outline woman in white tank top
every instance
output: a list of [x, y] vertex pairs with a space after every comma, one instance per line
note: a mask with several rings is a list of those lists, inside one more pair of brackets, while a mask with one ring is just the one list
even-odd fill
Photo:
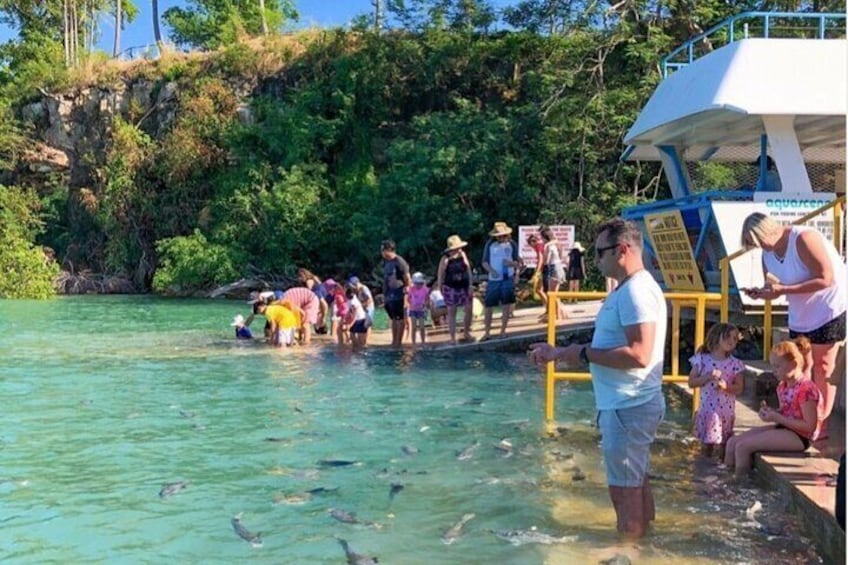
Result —
[[746, 290], [753, 298], [772, 299], [786, 294], [788, 306], [790, 337], [806, 336], [811, 342], [813, 362], [812, 377], [824, 396], [824, 413], [820, 416], [826, 420], [834, 405], [836, 386], [830, 382], [839, 348], [846, 338], [846, 310], [848, 306], [848, 271], [836, 248], [817, 229], [801, 226], [783, 226], [763, 213], [753, 213], [746, 218], [742, 231], [742, 245], [746, 247], [758, 247], [762, 249], [764, 274], [767, 282], [763, 288]]

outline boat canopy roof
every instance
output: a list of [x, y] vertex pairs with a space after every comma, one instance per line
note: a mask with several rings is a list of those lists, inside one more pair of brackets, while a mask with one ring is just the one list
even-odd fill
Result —
[[624, 138], [628, 148], [622, 158], [629, 160], [660, 160], [657, 146], [676, 146], [685, 161], [751, 161], [760, 154], [760, 140], [765, 131], [762, 116], [794, 116], [795, 131], [805, 162], [845, 163], [846, 113], [848, 109], [848, 41], [841, 39], [796, 39], [752, 38], [733, 42], [698, 59], [674, 72], [660, 84]]

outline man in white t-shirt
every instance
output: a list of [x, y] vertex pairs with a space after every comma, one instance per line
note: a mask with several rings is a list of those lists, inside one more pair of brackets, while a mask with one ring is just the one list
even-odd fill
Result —
[[626, 538], [638, 538], [643, 536], [651, 520], [655, 518], [654, 500], [648, 478], [650, 448], [665, 411], [665, 404], [661, 389], [667, 321], [666, 303], [661, 290], [651, 274], [644, 269], [642, 235], [635, 223], [616, 218], [599, 226], [595, 243], [595, 255], [601, 274], [618, 280], [618, 287], [608, 295], [597, 317], [592, 345], [570, 345], [566, 347], [553, 347], [545, 343], [531, 345], [530, 356], [538, 365], [557, 360], [570, 367], [589, 366], [598, 412], [598, 422], [602, 435], [602, 448], [610, 494], [617, 516], [617, 529]]

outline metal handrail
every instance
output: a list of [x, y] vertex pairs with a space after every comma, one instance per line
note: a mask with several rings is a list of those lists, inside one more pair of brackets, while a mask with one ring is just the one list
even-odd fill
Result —
[[[736, 22], [742, 19], [763, 19], [763, 38], [769, 38], [771, 20], [776, 18], [810, 20], [817, 20], [816, 33], [816, 39], [824, 39], [828, 28], [827, 24], [829, 20], [834, 22], [846, 19], [846, 14], [830, 13], [765, 12], [743, 12], [727, 19], [690, 39], [672, 51], [661, 60], [663, 78], [667, 77], [670, 68], [675, 70], [692, 63], [695, 59], [694, 47], [697, 42], [703, 41], [720, 31], [728, 30], [727, 45], [736, 41]], [[670, 60], [685, 51], [686, 53], [686, 61], [678, 62]], [[744, 27], [744, 38], [748, 38], [748, 23]]]
[[[834, 244], [841, 256], [845, 253], [842, 234], [842, 209], [845, 203], [845, 196], [841, 196], [813, 211], [793, 221], [790, 225], [801, 225], [824, 213], [829, 209], [833, 208], [833, 216], [834, 228], [833, 232]], [[739, 257], [753, 250], [743, 248], [721, 259], [719, 265], [721, 276], [721, 301], [720, 318], [721, 322], [728, 322], [729, 316], [730, 262]], [[770, 299], [764, 301], [763, 344], [763, 352], [764, 360], [768, 360], [768, 356], [772, 346], [772, 304]]]
[[[707, 303], [720, 302], [722, 297], [718, 293], [695, 292], [665, 292], [664, 297], [672, 303], [672, 327], [670, 336], [672, 347], [672, 365], [670, 374], [664, 374], [662, 379], [664, 383], [679, 383], [688, 381], [688, 375], [679, 375], [680, 331], [680, 308], [686, 306], [694, 306], [696, 310], [694, 343], [696, 350], [704, 341]], [[560, 380], [573, 381], [591, 381], [591, 375], [585, 371], [556, 371], [555, 362], [548, 362], [546, 368], [545, 403], [546, 420], [551, 423], [554, 419], [555, 383]], [[556, 316], [557, 298], [593, 299], [607, 297], [607, 292], [587, 291], [583, 292], [564, 291], [548, 293], [547, 318], [547, 343], [553, 346], [556, 342]], [[698, 406], [698, 394], [693, 398], [693, 415]]]

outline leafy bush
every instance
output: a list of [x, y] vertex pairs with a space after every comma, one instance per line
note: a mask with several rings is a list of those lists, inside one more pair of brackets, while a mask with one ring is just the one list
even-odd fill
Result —
[[159, 255], [159, 264], [153, 279], [153, 289], [157, 292], [168, 294], [185, 294], [201, 289], [209, 289], [223, 283], [232, 281], [239, 274], [229, 251], [226, 246], [210, 243], [198, 229], [189, 236], [180, 236], [157, 241], [157, 251]]
[[37, 214], [39, 204], [35, 192], [0, 186], [0, 271], [3, 275], [0, 279], [0, 298], [48, 298], [55, 294], [54, 281], [59, 272], [58, 266], [34, 241], [35, 236], [40, 233], [42, 226]]

